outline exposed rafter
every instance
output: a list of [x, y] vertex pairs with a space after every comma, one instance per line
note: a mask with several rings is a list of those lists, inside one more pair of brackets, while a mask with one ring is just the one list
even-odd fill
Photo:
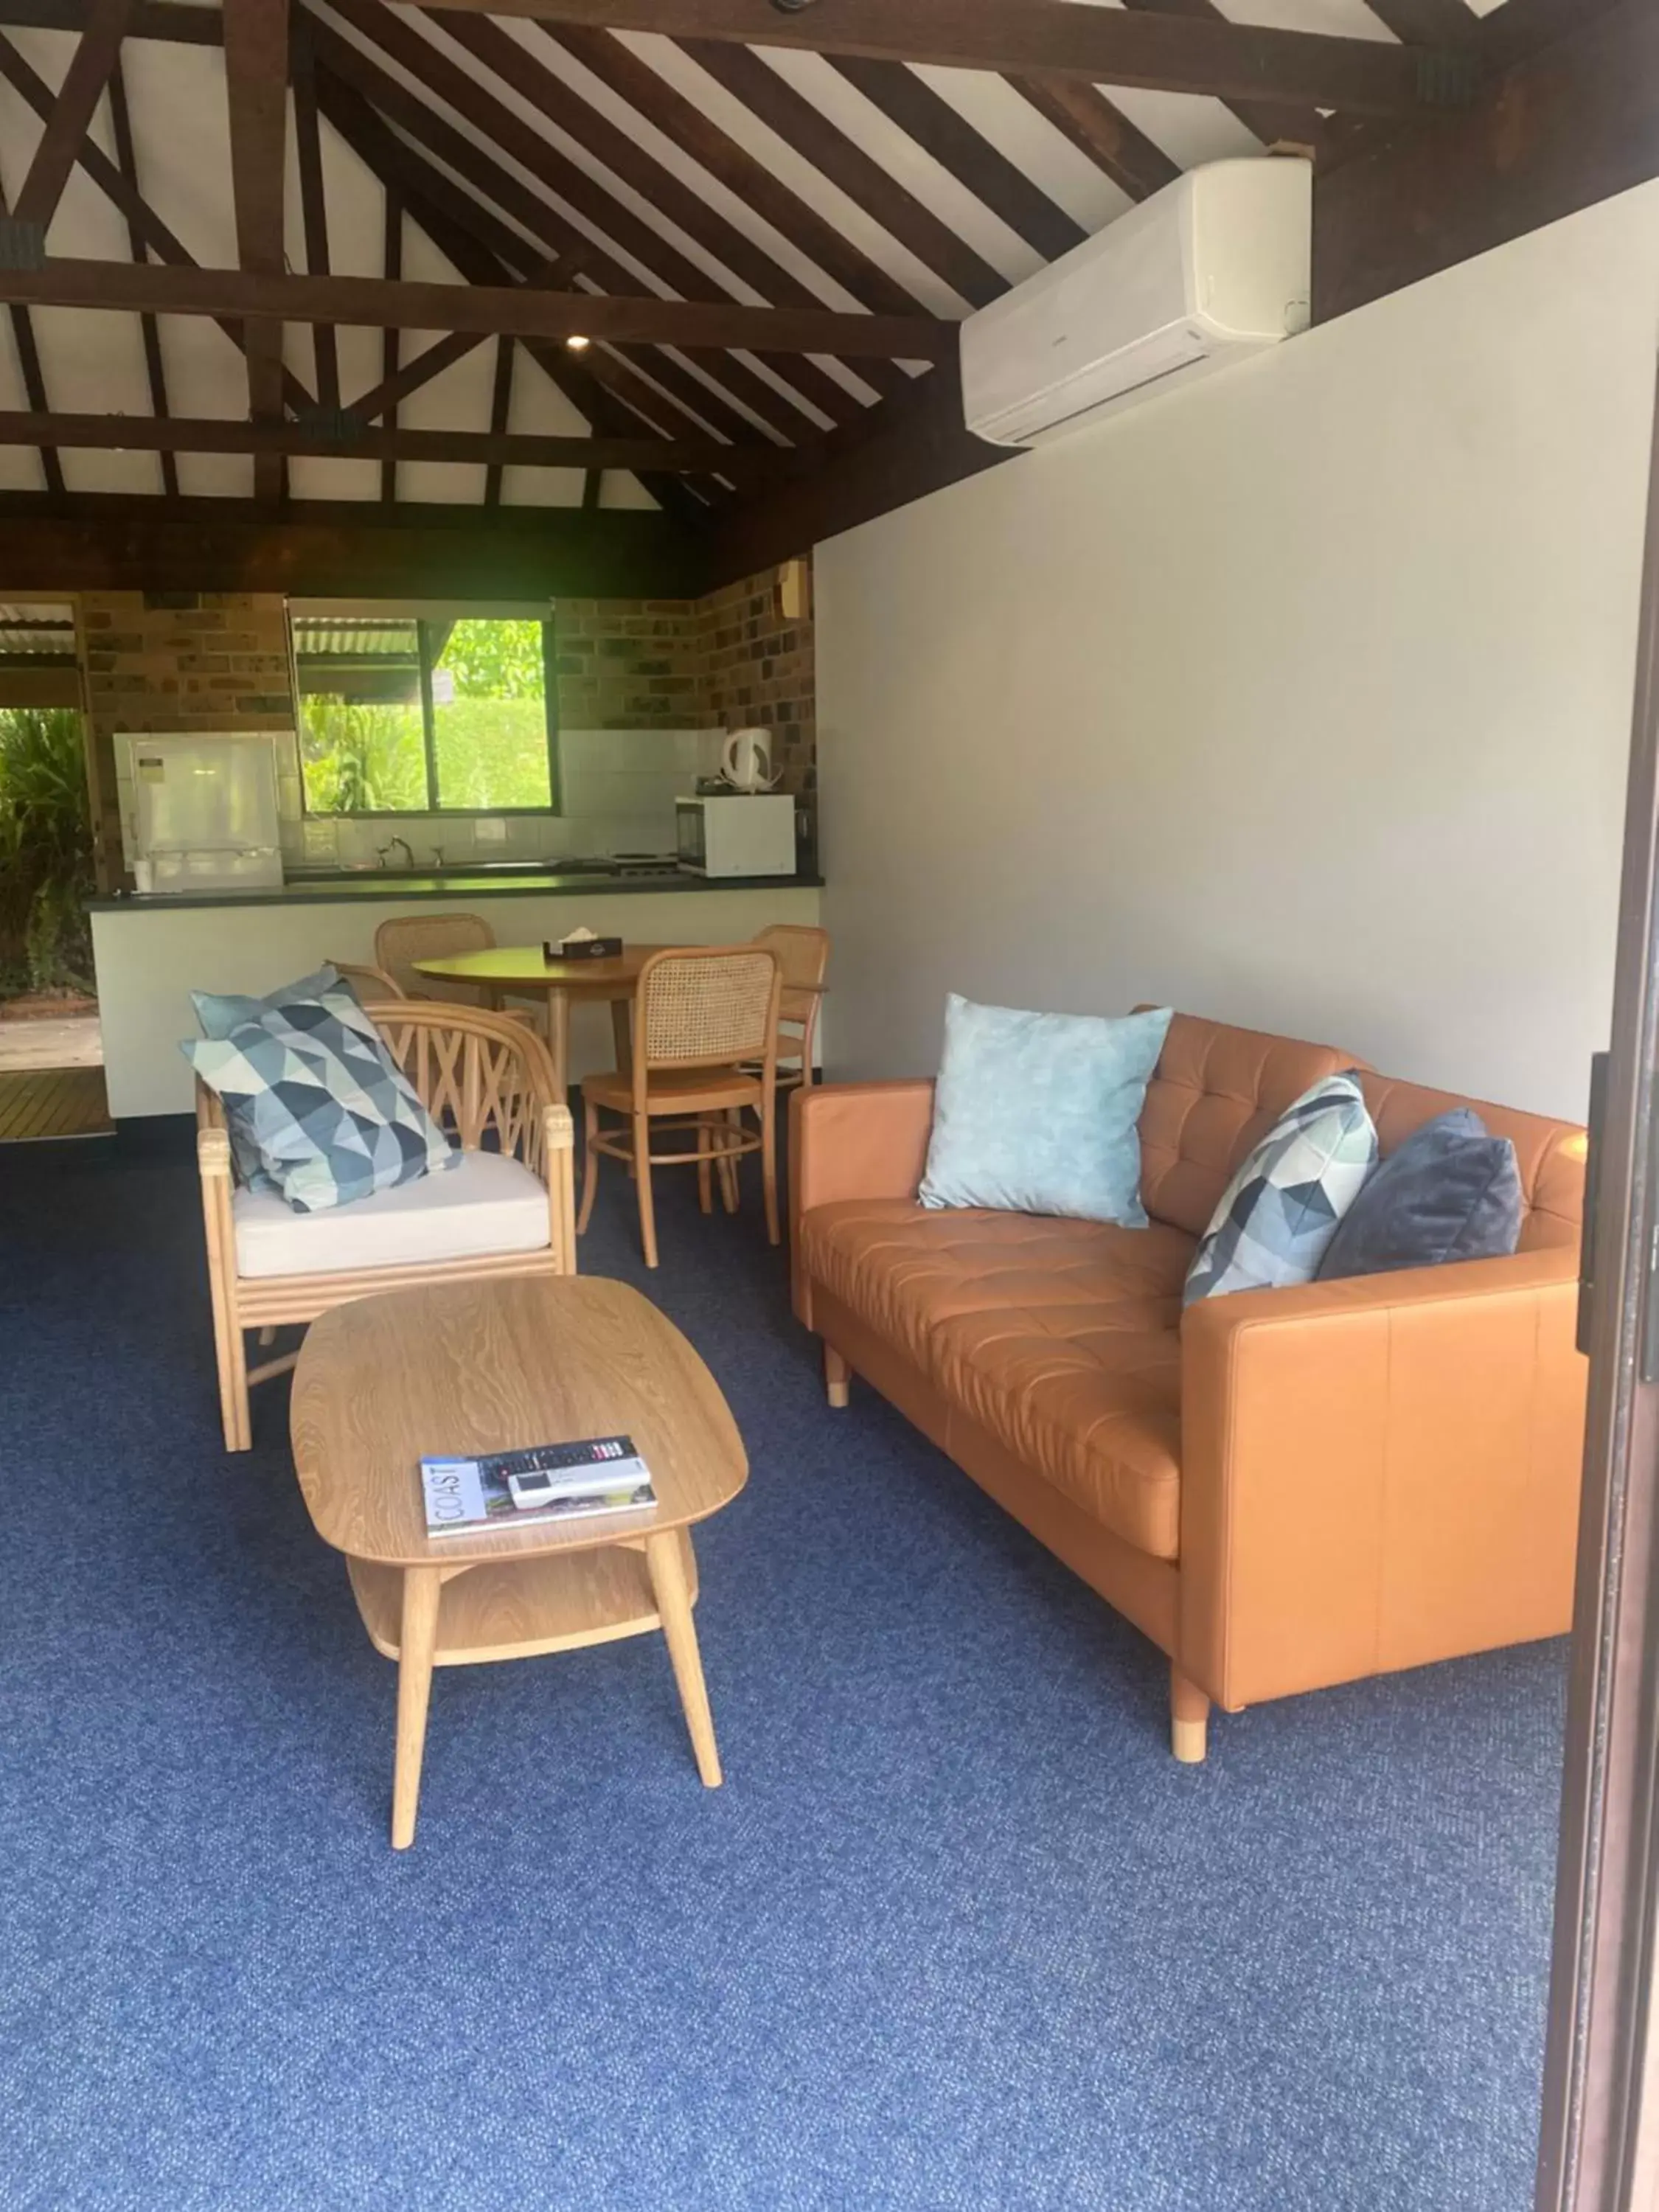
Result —
[[[635, 137], [564, 85], [538, 58], [498, 24], [481, 16], [452, 17], [447, 27], [454, 38], [563, 133], [651, 204], [672, 208], [678, 227], [766, 301], [779, 306], [819, 307], [819, 296], [730, 219], [688, 189]], [[861, 404], [836, 380], [812, 362], [781, 363], [793, 385], [832, 422], [856, 417]], [[878, 391], [897, 390], [903, 372], [889, 368], [874, 372]], [[365, 0], [344, 0], [344, 12], [361, 13]]]
[[[138, 189], [137, 161], [123, 73], [118, 57], [109, 82], [108, 90], [118, 163], [122, 179], [136, 196]], [[153, 313], [141, 316], [141, 335], [151, 409], [157, 419], [165, 419], [170, 412], [158, 324]], [[161, 453], [159, 462], [162, 489], [167, 496], [178, 496], [179, 485], [175, 459], [171, 453]], [[137, 223], [129, 216], [126, 222], [131, 258], [141, 264], [149, 257], [143, 234]]]
[[[516, 347], [512, 337], [497, 338], [489, 427], [492, 436], [499, 438], [507, 433], [511, 410], [513, 380]], [[483, 504], [489, 509], [501, 505], [503, 480], [503, 463], [493, 459], [487, 465]], [[591, 450], [572, 458], [578, 465], [593, 466]], [[671, 465], [666, 461], [647, 458], [637, 465], [647, 467]], [[719, 462], [709, 463], [706, 453], [698, 463], [699, 467], [719, 466]], [[586, 447], [589, 441], [574, 441]]]
[[0, 447], [49, 444], [66, 449], [416, 460], [504, 466], [603, 468], [695, 474], [719, 472], [740, 483], [777, 482], [790, 474], [794, 457], [773, 447], [732, 447], [716, 441], [568, 436], [497, 431], [475, 432], [344, 426], [337, 432], [289, 422], [262, 423], [215, 418], [150, 417], [0, 410]]
[[[297, 10], [293, 20], [291, 56], [295, 137], [306, 264], [311, 273], [331, 274], [326, 196], [317, 100], [314, 57], [307, 15]], [[320, 325], [313, 331], [318, 403], [324, 410], [339, 407], [341, 392], [337, 336], [332, 325]]]
[[532, 289], [300, 274], [268, 274], [203, 267], [179, 268], [51, 258], [38, 270], [0, 270], [0, 298], [18, 304], [246, 319], [426, 330], [442, 329], [563, 341], [574, 336], [718, 351], [734, 348], [930, 362], [954, 357], [956, 325], [928, 318], [849, 314], [821, 308], [772, 308], [659, 298], [553, 293]]
[[[594, 257], [585, 240], [552, 259], [537, 254], [516, 231], [395, 135], [354, 88], [337, 82], [331, 72], [321, 80], [328, 115], [349, 146], [387, 188], [398, 190], [413, 219], [470, 283], [496, 284], [510, 276], [529, 285], [564, 289]], [[703, 389], [689, 371], [664, 354], [644, 354], [671, 382], [667, 394], [653, 387], [620, 350], [590, 347], [582, 355], [532, 341], [523, 346], [529, 357], [596, 431], [618, 434], [705, 435], [711, 428], [741, 443], [753, 436], [752, 428], [739, 413], [708, 398], [699, 415], [673, 393], [676, 381], [701, 397]], [[668, 476], [641, 477], [660, 504], [687, 520], [701, 515], [705, 496], [718, 495], [719, 487]], [[446, 346], [465, 349], [475, 340], [455, 338], [439, 341], [421, 361], [436, 360]]]
[[[1006, 75], [1064, 75], [1086, 82], [1391, 117], [1412, 117], [1472, 97], [1475, 81], [1458, 46], [1387, 46], [1364, 39], [1233, 23], [1218, 9], [1192, 10], [1186, 23], [1143, 21], [1125, 9], [1079, 6], [1072, 0], [836, 0], [833, 6], [782, 11], [769, 0], [447, 0], [450, 13], [493, 13], [600, 29], [613, 28], [998, 72]], [[213, 45], [222, 36], [219, 10], [185, 0], [135, 0], [129, 34]], [[86, 20], [88, 0], [3, 0], [0, 21], [79, 27]]]
[[[8, 311], [21, 380], [31, 410], [44, 411], [47, 405], [44, 380], [31, 317], [27, 308], [15, 306]], [[61, 495], [66, 489], [58, 453], [47, 443], [39, 447], [43, 478], [48, 493]], [[6, 215], [3, 189], [0, 187], [0, 220]]]
[[783, 12], [768, 0], [445, 0], [456, 15], [483, 12], [743, 45], [765, 46], [1018, 75], [1061, 75], [1091, 83], [1310, 104], [1363, 114], [1409, 117], [1469, 94], [1474, 81], [1454, 50], [1414, 48], [1362, 39], [1236, 24], [1226, 20], [1166, 20], [1058, 0], [836, 0], [830, 5]]
[[[289, 0], [224, 0], [224, 33], [232, 177], [240, 270], [254, 288], [281, 283], [284, 267], [284, 191], [289, 47]], [[244, 325], [250, 413], [255, 422], [280, 421], [283, 408], [282, 321], [251, 320]], [[280, 497], [285, 481], [281, 457], [266, 453], [255, 459], [254, 495], [266, 500]], [[223, 311], [247, 314], [246, 306]], [[100, 305], [95, 298], [79, 304]]]
[[[720, 300], [732, 297], [706, 270], [420, 33], [414, 24], [378, 4], [359, 9], [353, 22], [422, 88], [418, 97], [342, 39], [318, 37], [331, 70], [364, 94], [380, 112], [520, 226], [557, 252], [567, 252], [578, 234], [541, 194], [550, 192], [667, 290], [686, 299]], [[786, 378], [782, 392], [746, 362], [728, 359], [717, 365], [721, 388], [783, 439], [820, 428], [820, 419], [795, 392], [788, 374], [798, 363], [773, 363]], [[615, 293], [633, 290], [640, 281], [623, 263], [586, 240], [586, 266], [596, 285]], [[677, 363], [658, 360], [650, 373], [678, 392], [697, 381]], [[506, 170], [500, 156], [514, 162], [536, 181], [533, 190]], [[437, 110], [437, 101], [464, 120], [468, 131], [458, 130]]]
[[88, 495], [68, 504], [43, 494], [0, 494], [0, 588], [17, 593], [93, 589], [277, 591], [328, 597], [453, 597], [459, 578], [478, 598], [584, 594], [627, 598], [693, 597], [704, 587], [705, 558], [700, 537], [663, 514], [505, 508], [486, 517], [474, 507], [402, 503], [394, 514], [371, 501], [291, 501], [276, 515], [254, 500]]
[[980, 252], [908, 191], [757, 53], [741, 46], [702, 40], [683, 40], [685, 50], [738, 100], [802, 155], [953, 290], [975, 307], [985, 304], [1007, 289], [1004, 279]]
[[[383, 276], [394, 282], [402, 275], [404, 207], [401, 195], [394, 184], [385, 185], [382, 262]], [[393, 326], [382, 330], [381, 366], [382, 388], [389, 393], [398, 374], [402, 334]], [[395, 504], [397, 494], [397, 461], [389, 456], [381, 462], [380, 495], [383, 504]], [[387, 429], [398, 428], [398, 397], [387, 396], [374, 410], [361, 409], [365, 420], [381, 416]]]
[[43, 253], [46, 234], [117, 61], [131, 9], [131, 0], [89, 0], [84, 28], [15, 202], [11, 218], [15, 234], [33, 234]]
[[[198, 265], [185, 247], [139, 192], [135, 183], [89, 137], [82, 142], [77, 159], [89, 178], [126, 219], [131, 234], [135, 231], [160, 262], [170, 267], [193, 268]], [[49, 113], [54, 95], [7, 38], [0, 35], [0, 72], [38, 115]], [[283, 390], [288, 406], [295, 411], [316, 405], [313, 394], [291, 370], [283, 371]], [[245, 351], [243, 331], [234, 318], [214, 318], [239, 351]]]
[[1082, 241], [1085, 230], [916, 73], [902, 64], [839, 56], [832, 60], [839, 74], [1043, 257], [1051, 260]]
[[1179, 167], [1146, 134], [1093, 88], [1069, 78], [1027, 77], [1012, 80], [1016, 90], [1132, 198], [1138, 201], [1151, 196], [1180, 175]]

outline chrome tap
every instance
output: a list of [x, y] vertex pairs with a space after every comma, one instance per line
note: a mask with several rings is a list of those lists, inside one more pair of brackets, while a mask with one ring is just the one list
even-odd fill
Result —
[[410, 872], [414, 872], [414, 858], [411, 845], [402, 836], [392, 836], [385, 847], [376, 848], [380, 863], [383, 869], [387, 864], [387, 855], [400, 846], [404, 854], [407, 866]]

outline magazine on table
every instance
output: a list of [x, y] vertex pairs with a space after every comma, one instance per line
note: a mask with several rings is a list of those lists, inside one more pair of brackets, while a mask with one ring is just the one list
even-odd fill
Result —
[[658, 1504], [648, 1468], [629, 1436], [613, 1436], [531, 1447], [471, 1457], [439, 1455], [422, 1457], [420, 1468], [428, 1536], [477, 1533], [486, 1528], [520, 1528], [577, 1520], [588, 1516], [644, 1513]]

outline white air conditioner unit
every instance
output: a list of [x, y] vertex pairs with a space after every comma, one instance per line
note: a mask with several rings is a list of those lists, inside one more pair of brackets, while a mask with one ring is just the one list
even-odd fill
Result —
[[961, 329], [961, 367], [967, 428], [990, 442], [1021, 447], [1042, 444], [1307, 328], [1311, 252], [1311, 171], [1299, 158], [1225, 160], [1186, 173], [1030, 279], [967, 319]]

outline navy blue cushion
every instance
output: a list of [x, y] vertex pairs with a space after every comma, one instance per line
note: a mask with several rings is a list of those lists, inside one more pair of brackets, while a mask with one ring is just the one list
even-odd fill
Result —
[[1508, 1139], [1489, 1136], [1478, 1115], [1466, 1107], [1443, 1114], [1417, 1130], [1377, 1167], [1341, 1221], [1318, 1269], [1322, 1280], [1511, 1255], [1517, 1245], [1523, 1202], [1514, 1147]]

